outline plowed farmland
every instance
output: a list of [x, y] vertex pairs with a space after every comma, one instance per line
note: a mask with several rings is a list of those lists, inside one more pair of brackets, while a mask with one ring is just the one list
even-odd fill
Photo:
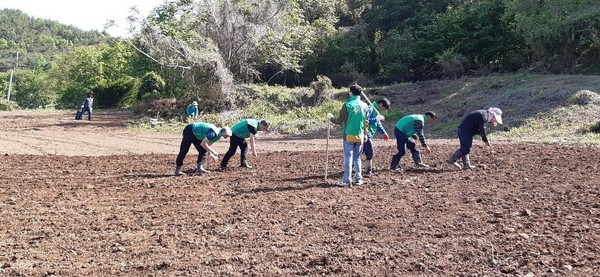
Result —
[[[238, 168], [238, 153], [230, 162], [230, 170], [220, 171], [217, 164], [208, 164], [209, 174], [193, 175], [196, 150], [191, 149], [185, 161], [186, 176], [172, 176], [181, 135], [130, 131], [125, 128], [128, 115], [115, 113], [98, 114], [95, 121], [74, 121], [68, 113], [3, 112], [0, 118], [0, 276], [290, 276], [294, 275], [359, 276], [554, 276], [595, 276], [600, 270], [600, 148], [581, 145], [543, 145], [508, 142], [494, 143], [491, 149], [476, 141], [471, 160], [478, 168], [468, 171], [453, 169], [444, 162], [459, 144], [456, 140], [435, 140], [430, 143], [433, 152], [423, 158], [432, 168], [416, 169], [407, 155], [402, 160], [403, 173], [385, 171], [395, 150], [394, 142], [376, 141], [376, 173], [361, 186], [342, 189], [335, 186], [343, 171], [340, 138], [331, 139], [329, 147], [328, 180], [324, 181], [326, 140], [265, 134], [259, 138], [259, 157], [250, 157], [251, 169]], [[228, 141], [215, 143], [222, 154], [227, 147]]]

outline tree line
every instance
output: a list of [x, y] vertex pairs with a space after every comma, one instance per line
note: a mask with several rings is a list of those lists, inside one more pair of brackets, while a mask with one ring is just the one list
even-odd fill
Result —
[[[31, 103], [38, 105], [57, 103], [65, 107], [75, 104], [86, 91], [95, 90], [100, 103], [108, 107], [129, 106], [139, 101], [169, 97], [202, 99], [218, 109], [234, 107], [238, 85], [246, 83], [262, 83], [292, 86], [306, 86], [319, 78], [328, 78], [335, 87], [342, 87], [356, 81], [368, 86], [434, 79], [458, 78], [464, 75], [483, 75], [495, 72], [529, 71], [558, 74], [600, 74], [600, 3], [596, 0], [445, 0], [432, 1], [389, 0], [174, 0], [157, 7], [148, 15], [132, 14], [130, 18], [133, 33], [130, 39], [95, 37], [86, 34], [76, 38], [40, 34], [40, 27], [12, 28], [28, 33], [29, 41], [49, 43], [61, 51], [46, 62], [30, 63], [16, 73], [15, 99], [20, 105]], [[19, 36], [4, 30], [16, 13], [23, 20], [23, 14], [6, 10], [0, 14], [1, 51], [12, 49]], [[1, 77], [0, 89], [6, 91], [7, 71], [5, 67]], [[72, 42], [65, 47], [62, 38]]]

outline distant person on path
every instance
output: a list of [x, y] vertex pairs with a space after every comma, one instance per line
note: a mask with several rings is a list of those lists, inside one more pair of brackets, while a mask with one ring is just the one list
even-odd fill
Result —
[[252, 151], [254, 156], [257, 157], [255, 135], [260, 131], [266, 131], [270, 124], [265, 120], [247, 119], [243, 119], [231, 127], [232, 131], [232, 135], [230, 139], [230, 146], [223, 158], [220, 166], [222, 170], [226, 170], [229, 160], [235, 153], [238, 147], [240, 148], [240, 167], [247, 168], [252, 168], [252, 166], [248, 164], [247, 156], [248, 146], [246, 139], [249, 139], [250, 148]]
[[448, 163], [460, 169], [461, 165], [456, 161], [462, 157], [464, 169], [471, 169], [476, 168], [470, 162], [469, 154], [473, 143], [473, 136], [480, 135], [482, 140], [487, 146], [491, 146], [486, 135], [485, 124], [489, 122], [495, 126], [503, 123], [502, 118], [502, 111], [498, 108], [491, 107], [487, 110], [477, 110], [470, 113], [465, 116], [457, 131], [460, 142], [460, 148], [454, 152], [454, 153], [447, 162]]
[[381, 134], [383, 139], [387, 141], [390, 138], [381, 122], [385, 117], [380, 113], [389, 111], [391, 103], [387, 98], [382, 98], [384, 99], [377, 100], [373, 105], [368, 107], [368, 111], [369, 125], [368, 129], [367, 138], [363, 146], [363, 151], [366, 156], [366, 164], [365, 168], [366, 176], [368, 177], [372, 176], [373, 172], [373, 166], [374, 148], [372, 143], [372, 139], [375, 135], [377, 133]]
[[92, 92], [88, 92], [90, 93], [87, 93], [86, 97], [83, 102], [82, 107], [82, 116], [86, 111], [88, 114], [88, 120], [90, 121], [92, 120], [93, 106], [94, 99], [94, 95]]
[[197, 119], [199, 115], [198, 101], [193, 101], [192, 103], [187, 106], [186, 113], [188, 119]]
[[344, 161], [344, 173], [342, 181], [338, 183], [338, 186], [345, 187], [350, 186], [352, 183], [350, 178], [352, 173], [353, 165], [356, 166], [353, 182], [357, 185], [363, 185], [360, 155], [361, 157], [363, 143], [366, 139], [366, 129], [368, 129], [368, 120], [367, 116], [368, 108], [367, 104], [360, 99], [362, 93], [362, 89], [359, 85], [355, 84], [350, 87], [350, 96], [341, 108], [339, 118], [330, 113], [327, 114], [328, 119], [333, 123], [339, 125], [343, 123], [343, 139]]
[[432, 124], [437, 118], [436, 114], [432, 111], [429, 111], [424, 114], [414, 114], [405, 116], [398, 121], [395, 127], [394, 132], [396, 139], [398, 152], [392, 158], [390, 169], [392, 171], [402, 171], [401, 167], [399, 166], [401, 158], [406, 153], [405, 148], [408, 148], [411, 152], [414, 163], [417, 167], [426, 168], [430, 167], [427, 164], [423, 163], [420, 151], [416, 149], [416, 145], [412, 139], [418, 139], [427, 153], [431, 152], [429, 147], [426, 143], [423, 131], [425, 124]]
[[206, 170], [203, 165], [206, 157], [206, 152], [210, 153], [210, 158], [214, 161], [218, 161], [218, 153], [212, 148], [210, 146], [221, 138], [227, 138], [233, 135], [230, 128], [226, 126], [221, 128], [211, 124], [202, 122], [198, 122], [196, 123], [188, 124], [183, 131], [183, 138], [181, 142], [180, 150], [176, 160], [176, 166], [175, 175], [185, 175], [182, 170], [184, 159], [188, 152], [191, 145], [193, 144], [199, 153], [197, 160], [197, 167], [195, 171], [197, 173], [209, 173], [210, 171]]

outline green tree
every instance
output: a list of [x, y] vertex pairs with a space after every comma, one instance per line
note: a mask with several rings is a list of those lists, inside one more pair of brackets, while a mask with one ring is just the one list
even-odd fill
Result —
[[552, 72], [575, 72], [581, 61], [589, 67], [596, 63], [586, 58], [583, 62], [581, 58], [599, 56], [600, 43], [598, 36], [600, 29], [600, 3], [596, 0], [549, 0], [545, 1], [529, 0], [508, 0], [509, 13], [515, 18], [515, 27], [517, 32], [522, 35], [527, 45], [531, 49], [533, 60]]
[[50, 71], [50, 75], [56, 80], [57, 87], [56, 88], [60, 93], [59, 101], [62, 106], [67, 107], [71, 107], [78, 104], [81, 98], [88, 92], [92, 90], [99, 90], [96, 93], [96, 98], [103, 99], [104, 105], [125, 105], [122, 98], [126, 91], [129, 96], [129, 89], [125, 90], [124, 87], [133, 86], [141, 76], [139, 71], [133, 68], [132, 63], [137, 60], [138, 53], [133, 50], [129, 44], [119, 40], [115, 40], [109, 44], [90, 46], [78, 47], [67, 53], [59, 57], [54, 63]]
[[15, 101], [22, 107], [35, 107], [33, 108], [43, 107], [54, 102], [56, 98], [56, 94], [51, 89], [51, 83], [53, 82], [47, 75], [34, 70], [21, 69], [19, 70], [15, 70], [13, 77], [13, 85], [11, 93], [11, 100]]
[[149, 100], [159, 99], [166, 97], [165, 92], [165, 82], [162, 77], [154, 72], [148, 72], [142, 79], [138, 94], [138, 99]]
[[293, 5], [287, 1], [265, 0], [251, 0], [235, 1], [231, 0], [181, 1], [167, 3], [157, 8], [149, 21], [142, 22], [143, 27], [136, 41], [139, 50], [144, 52], [163, 66], [180, 69], [193, 86], [190, 90], [202, 92], [202, 97], [215, 101], [216, 105], [223, 107], [230, 106], [233, 102], [230, 94], [235, 83], [240, 82], [250, 82], [259, 78], [261, 66], [268, 66], [278, 71], [299, 71], [301, 58], [310, 51], [312, 32], [306, 30], [304, 21], [298, 19]]

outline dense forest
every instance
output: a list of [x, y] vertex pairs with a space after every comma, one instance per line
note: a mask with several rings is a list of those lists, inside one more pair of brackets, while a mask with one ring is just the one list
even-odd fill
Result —
[[66, 26], [56, 21], [45, 19], [33, 18], [18, 10], [5, 9], [0, 11], [0, 71], [5, 71], [16, 66], [16, 53], [19, 52], [21, 56], [20, 64], [28, 68], [35, 69], [41, 69], [49, 65], [54, 58], [62, 52], [74, 47], [89, 45], [96, 45], [108, 42], [108, 34], [94, 31], [84, 31], [72, 26]]
[[[69, 108], [76, 106], [86, 92], [95, 91], [101, 107], [128, 107], [140, 101], [172, 97], [183, 99], [195, 98], [210, 101], [217, 110], [236, 106], [241, 84], [262, 83], [270, 85], [307, 86], [316, 81], [329, 82], [336, 87], [344, 87], [355, 81], [368, 86], [436, 79], [454, 79], [467, 75], [474, 76], [521, 71], [560, 74], [600, 74], [600, 0], [443, 0], [435, 1], [387, 0], [175, 0], [157, 7], [148, 15], [134, 14], [130, 16], [132, 35], [130, 39], [110, 38], [106, 33], [86, 32], [48, 20], [32, 18], [19, 11], [0, 10], [0, 92], [6, 97], [10, 73], [14, 73], [11, 99], [21, 106], [43, 106], [51, 104]], [[15, 69], [14, 57], [18, 50], [23, 63]]]

